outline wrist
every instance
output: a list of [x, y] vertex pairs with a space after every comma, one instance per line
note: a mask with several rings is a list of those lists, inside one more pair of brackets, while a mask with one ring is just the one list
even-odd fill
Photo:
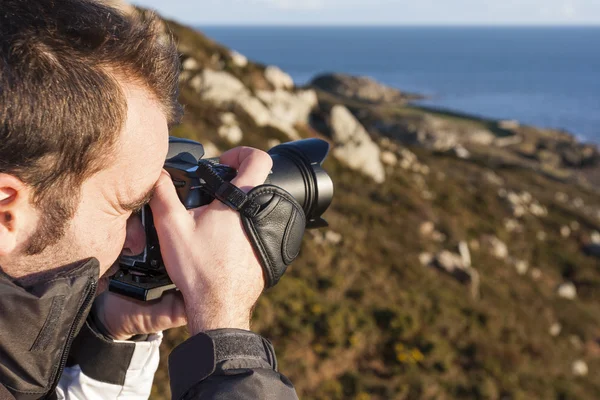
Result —
[[211, 331], [226, 329], [236, 329], [246, 331], [250, 331], [250, 322], [235, 322], [224, 320], [218, 321], [196, 321], [188, 323], [188, 328], [192, 336], [201, 333], [205, 333]]
[[195, 335], [199, 333], [221, 329], [231, 329], [250, 330], [250, 317], [251, 311], [242, 309], [238, 306], [225, 304], [214, 301], [205, 301], [200, 304], [192, 303], [188, 306], [186, 302], [186, 310], [188, 318], [188, 327], [191, 334]]

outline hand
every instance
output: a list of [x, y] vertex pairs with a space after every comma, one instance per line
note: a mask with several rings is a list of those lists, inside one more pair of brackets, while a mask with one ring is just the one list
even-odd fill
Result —
[[[215, 329], [228, 328], [249, 329], [251, 311], [263, 290], [265, 283], [262, 268], [243, 229], [239, 214], [218, 201], [194, 210], [186, 210], [179, 199], [171, 179], [165, 171], [159, 180], [151, 205], [164, 262], [170, 277], [184, 296], [189, 326], [191, 334]], [[238, 176], [231, 182], [246, 192], [256, 186], [264, 183], [272, 167], [272, 160], [265, 152], [249, 148], [236, 148], [222, 155], [221, 162], [238, 170]]]
[[141, 302], [109, 292], [104, 292], [95, 300], [93, 312], [110, 336], [116, 340], [127, 340], [136, 335], [150, 334], [182, 326], [187, 323], [184, 303], [180, 293], [166, 293], [159, 302]]

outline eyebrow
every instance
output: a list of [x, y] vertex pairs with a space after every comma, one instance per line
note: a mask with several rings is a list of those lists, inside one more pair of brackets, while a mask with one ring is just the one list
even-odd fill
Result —
[[142, 208], [148, 204], [154, 195], [155, 191], [155, 185], [151, 189], [138, 199], [125, 203], [120, 203], [120, 206], [123, 210], [132, 212], [141, 210]]

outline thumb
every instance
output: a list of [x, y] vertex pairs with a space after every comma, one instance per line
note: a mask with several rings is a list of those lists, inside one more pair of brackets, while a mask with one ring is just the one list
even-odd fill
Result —
[[177, 192], [170, 176], [164, 169], [155, 187], [154, 195], [149, 203], [153, 214], [155, 226], [159, 232], [163, 227], [172, 225], [181, 226], [187, 222], [190, 218], [185, 207], [179, 198]]

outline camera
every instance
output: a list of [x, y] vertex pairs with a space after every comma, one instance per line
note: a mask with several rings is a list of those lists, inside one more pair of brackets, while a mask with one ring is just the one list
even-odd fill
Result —
[[[281, 144], [268, 151], [273, 161], [273, 167], [265, 183], [276, 186], [288, 192], [302, 207], [306, 216], [306, 228], [311, 229], [329, 226], [322, 216], [331, 204], [334, 192], [333, 182], [322, 166], [329, 152], [329, 143], [320, 139], [313, 138]], [[140, 213], [140, 218], [146, 234], [146, 246], [141, 254], [134, 256], [120, 257], [120, 269], [110, 280], [109, 290], [116, 293], [139, 300], [148, 301], [160, 299], [163, 294], [176, 288], [169, 278], [164, 265], [150, 207], [146, 205]], [[207, 183], [198, 175], [199, 166], [207, 166], [223, 180], [230, 182], [237, 174], [237, 170], [219, 163], [218, 159], [204, 159], [204, 149], [200, 143], [185, 139], [170, 137], [169, 142], [169, 150], [165, 164], [165, 168], [170, 174], [180, 199], [187, 209], [194, 209], [211, 203], [215, 198], [207, 188]]]

